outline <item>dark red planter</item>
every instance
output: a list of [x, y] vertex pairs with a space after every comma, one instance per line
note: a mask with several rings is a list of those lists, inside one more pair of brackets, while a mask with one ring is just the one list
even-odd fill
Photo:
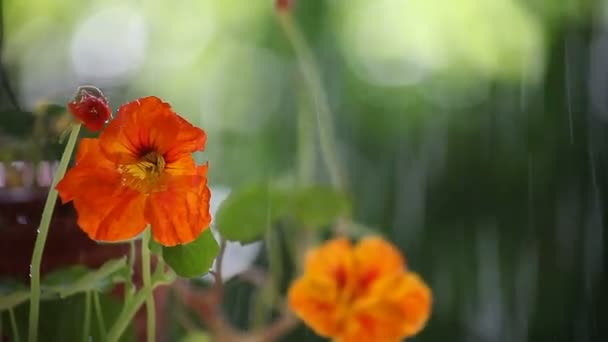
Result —
[[[8, 175], [5, 166], [0, 162], [0, 277], [9, 277], [29, 283], [29, 270], [34, 245], [53, 170], [50, 164], [34, 167], [22, 163], [20, 173]], [[79, 264], [91, 268], [97, 268], [109, 260], [127, 255], [129, 250], [128, 244], [99, 244], [92, 240], [77, 227], [76, 212], [71, 204], [62, 205], [58, 200], [52, 219], [41, 265], [41, 272], [43, 276], [49, 272], [60, 268]], [[158, 336], [162, 336], [165, 324], [160, 320], [164, 311], [167, 294], [166, 287], [155, 290]], [[140, 310], [134, 323], [139, 341], [145, 340], [145, 310]], [[137, 284], [141, 284], [141, 271], [136, 269], [134, 280]], [[121, 296], [122, 291], [118, 288], [113, 292]]]

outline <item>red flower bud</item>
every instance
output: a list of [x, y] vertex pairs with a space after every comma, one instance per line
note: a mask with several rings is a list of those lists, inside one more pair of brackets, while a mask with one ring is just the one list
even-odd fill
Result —
[[276, 0], [275, 5], [276, 10], [279, 11], [286, 11], [291, 9], [295, 0]]
[[93, 132], [101, 130], [106, 122], [111, 116], [112, 112], [108, 105], [107, 99], [99, 89], [93, 86], [80, 86], [74, 99], [74, 100], [68, 103], [68, 108], [73, 115], [87, 127], [87, 129]]

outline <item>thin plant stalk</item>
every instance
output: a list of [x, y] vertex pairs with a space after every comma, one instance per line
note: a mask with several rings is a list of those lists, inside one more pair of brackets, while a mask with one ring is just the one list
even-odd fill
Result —
[[30, 288], [29, 332], [28, 337], [29, 342], [36, 342], [38, 339], [37, 335], [38, 331], [39, 312], [41, 291], [40, 286], [40, 266], [49, 229], [58, 194], [55, 188], [58, 182], [62, 179], [66, 172], [71, 157], [76, 144], [81, 124], [75, 124], [72, 129], [58, 167], [55, 173], [45, 204], [33, 252], [30, 268], [31, 283]]
[[133, 297], [123, 309], [117, 318], [114, 324], [110, 330], [107, 335], [107, 342], [117, 342], [120, 338], [139, 309], [147, 299], [148, 295], [152, 293], [152, 288], [145, 288], [145, 287], [137, 292]]
[[345, 175], [341, 169], [337, 154], [337, 149], [331, 113], [326, 94], [324, 90], [318, 66], [311, 50], [289, 11], [279, 11], [277, 15], [278, 21], [284, 32], [287, 39], [294, 50], [302, 75], [309, 90], [316, 110], [316, 119], [319, 132], [320, 147], [323, 160], [327, 166], [332, 185], [341, 190], [345, 190], [346, 186], [344, 177]]
[[98, 326], [99, 334], [101, 341], [105, 341], [106, 339], [106, 328], [100, 301], [99, 297], [99, 293], [97, 291], [93, 292], [93, 302]]
[[125, 306], [133, 296], [135, 292], [135, 287], [132, 280], [134, 267], [135, 263], [136, 253], [136, 247], [135, 240], [131, 240], [129, 243], [129, 255], [128, 262], [129, 266], [128, 273], [128, 278], [125, 284]]
[[[12, 333], [14, 342], [20, 342], [20, 336], [16, 319], [14, 311], [14, 308], [8, 308], [10, 320]], [[2, 336], [1, 334], [0, 337]]]
[[85, 298], [84, 317], [83, 336], [82, 340], [85, 342], [89, 341], [90, 332], [91, 310], [91, 291], [87, 291], [86, 293], [85, 291]]
[[152, 288], [151, 277], [150, 250], [148, 248], [151, 236], [151, 228], [149, 227], [144, 231], [141, 248], [143, 283], [144, 288], [147, 292], [146, 300], [147, 324], [147, 342], [155, 342], [155, 303]]

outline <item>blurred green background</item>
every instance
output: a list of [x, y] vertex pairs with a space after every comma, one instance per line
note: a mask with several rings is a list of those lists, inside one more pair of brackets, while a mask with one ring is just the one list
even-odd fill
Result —
[[[293, 12], [316, 56], [333, 116], [338, 154], [353, 198], [355, 219], [387, 236], [404, 251], [410, 266], [428, 281], [434, 292], [433, 317], [415, 341], [600, 341], [607, 337], [608, 269], [606, 222], [608, 97], [608, 0], [463, 0], [441, 1], [407, 0], [296, 0]], [[176, 111], [208, 132], [207, 148], [198, 161], [210, 160], [210, 185], [235, 189], [251, 183], [288, 177], [295, 172], [297, 159], [297, 112], [316, 110], [301, 94], [307, 90], [292, 50], [276, 20], [272, 0], [81, 1], [5, 0], [3, 6], [1, 109], [3, 113], [29, 112], [40, 102], [66, 103], [80, 84], [93, 84], [103, 89], [113, 108], [140, 96], [156, 95], [171, 103]], [[244, 328], [253, 319], [245, 309], [250, 289], [234, 285], [235, 299], [226, 304], [231, 319]], [[301, 326], [284, 341], [316, 341], [315, 335]], [[316, 181], [328, 182], [328, 174], [319, 157], [313, 169]], [[9, 141], [18, 123], [0, 128], [0, 141]]]

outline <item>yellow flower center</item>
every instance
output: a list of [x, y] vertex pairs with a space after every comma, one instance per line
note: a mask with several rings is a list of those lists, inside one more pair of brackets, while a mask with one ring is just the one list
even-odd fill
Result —
[[155, 151], [150, 151], [145, 153], [133, 163], [121, 165], [119, 167], [119, 171], [122, 175], [122, 183], [136, 190], [147, 193], [153, 191], [164, 171], [166, 163], [162, 155]]

